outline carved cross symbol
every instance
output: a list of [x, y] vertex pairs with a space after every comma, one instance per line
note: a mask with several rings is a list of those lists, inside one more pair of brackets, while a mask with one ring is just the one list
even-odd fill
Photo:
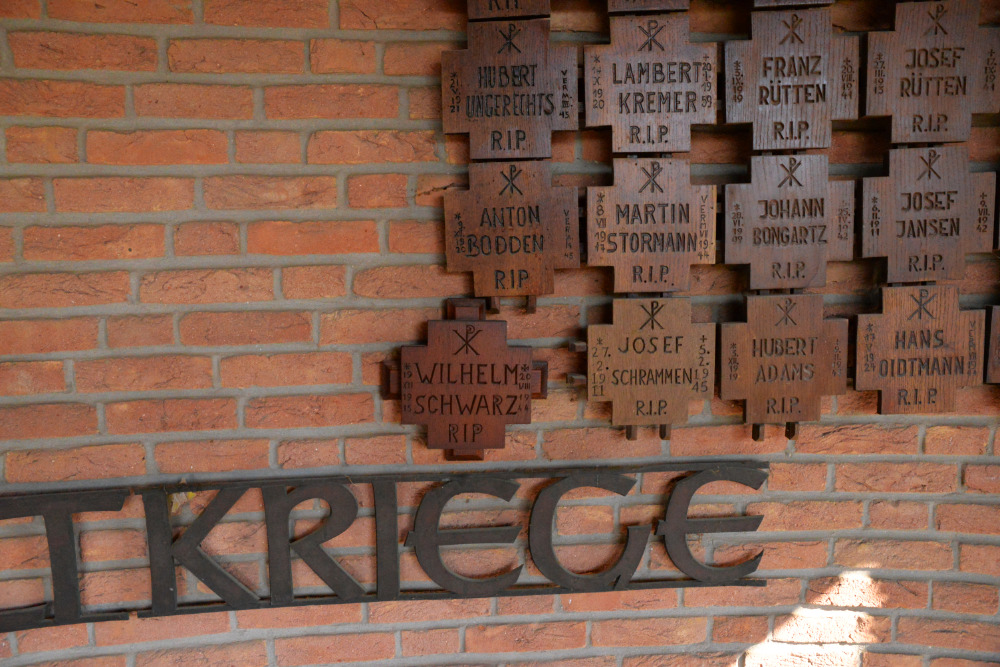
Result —
[[457, 355], [465, 351], [470, 352], [478, 357], [479, 355], [478, 351], [472, 346], [472, 343], [476, 337], [480, 334], [482, 330], [472, 325], [467, 325], [465, 331], [464, 336], [461, 332], [453, 330], [453, 333], [462, 341], [462, 345], [453, 353]]
[[800, 161], [793, 157], [789, 161], [788, 165], [780, 165], [786, 174], [782, 181], [779, 183], [778, 188], [782, 187], [787, 183], [789, 188], [795, 185], [802, 187], [803, 183], [796, 178], [795, 173], [801, 165]]
[[935, 150], [931, 150], [926, 158], [922, 156], [920, 156], [921, 161], [925, 164], [925, 169], [918, 178], [918, 182], [926, 176], [929, 181], [932, 176], [941, 179], [941, 175], [934, 169], [934, 164], [939, 160], [940, 156]]
[[648, 308], [644, 304], [640, 306], [645, 314], [647, 315], [647, 318], [640, 327], [640, 331], [648, 326], [652, 330], [665, 328], [658, 320], [658, 316], [664, 307], [659, 301], [652, 301]]
[[517, 186], [516, 182], [522, 171], [518, 169], [515, 165], [511, 164], [508, 172], [501, 172], [502, 177], [506, 183], [499, 194], [502, 195], [510, 191], [510, 195], [518, 194], [523, 196], [523, 191]]
[[791, 313], [797, 304], [791, 299], [784, 299], [786, 300], [782, 303], [777, 304], [778, 309], [781, 311], [782, 315], [781, 319], [777, 322], [775, 326], [786, 325], [790, 325], [794, 326], [798, 323], [791, 317]]
[[659, 162], [653, 162], [651, 167], [648, 171], [644, 166], [640, 169], [647, 178], [647, 179], [643, 186], [639, 190], [640, 193], [644, 192], [648, 186], [651, 193], [659, 191], [660, 192], [664, 192], [662, 186], [657, 182], [657, 178], [663, 170]]
[[652, 19], [647, 22], [647, 27], [639, 26], [638, 29], [647, 37], [644, 43], [639, 47], [639, 51], [647, 50], [652, 52], [654, 45], [664, 52], [664, 47], [656, 38], [665, 26], [659, 24], [658, 21]]
[[779, 44], [783, 46], [786, 42], [797, 43], [804, 43], [804, 40], [798, 35], [797, 31], [804, 20], [796, 14], [792, 14], [790, 24], [788, 21], [782, 20], [782, 24], [786, 27], [788, 31], [786, 35], [780, 40]]
[[925, 312], [930, 319], [936, 319], [927, 307], [931, 303], [936, 299], [938, 294], [930, 295], [928, 289], [919, 289], [919, 298], [910, 294], [910, 298], [917, 304], [917, 308], [913, 311], [907, 319], [911, 320], [916, 316], [918, 320], [922, 320]]
[[513, 40], [520, 32], [520, 31], [514, 23], [508, 24], [508, 32], [505, 34], [501, 28], [497, 28], [498, 31], [504, 39], [504, 43], [500, 48], [497, 53], [502, 53], [506, 50], [509, 54], [515, 51], [518, 53], [522, 53]]
[[925, 33], [925, 35], [933, 34], [938, 36], [939, 32], [947, 35], [948, 33], [940, 21], [942, 17], [949, 11], [941, 4], [937, 4], [934, 9], [927, 12], [933, 23], [933, 24]]

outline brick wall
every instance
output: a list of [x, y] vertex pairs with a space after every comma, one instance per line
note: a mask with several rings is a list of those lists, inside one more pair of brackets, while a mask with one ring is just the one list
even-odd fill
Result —
[[[961, 391], [958, 413], [932, 417], [878, 417], [874, 394], [854, 391], [826, 403], [823, 418], [790, 442], [773, 429], [762, 443], [751, 440], [738, 403], [709, 400], [665, 443], [646, 428], [633, 443], [608, 426], [609, 410], [567, 387], [564, 374], [584, 370], [584, 359], [565, 348], [590, 323], [610, 321], [611, 275], [605, 268], [564, 271], [532, 317], [507, 306], [511, 338], [532, 346], [551, 366], [549, 399], [535, 403], [533, 425], [510, 428], [507, 448], [476, 464], [450, 464], [423, 447], [419, 429], [398, 426], [398, 404], [378, 398], [378, 363], [402, 343], [423, 340], [425, 319], [442, 315], [442, 298], [471, 292], [469, 275], [443, 273], [441, 192], [465, 186], [466, 140], [439, 132], [439, 52], [463, 43], [465, 12], [460, 0], [0, 0], [0, 492], [324, 472], [485, 469], [607, 461], [651, 462], [674, 457], [738, 457], [771, 462], [771, 479], [760, 492], [721, 483], [697, 495], [693, 514], [764, 514], [758, 535], [701, 537], [694, 549], [721, 562], [735, 561], [763, 545], [765, 589], [698, 589], [448, 602], [378, 603], [81, 625], [0, 635], [0, 663], [15, 666], [288, 665], [377, 660], [392, 664], [729, 665], [970, 666], [1000, 656], [1000, 459], [996, 455], [1000, 387]], [[78, 514], [84, 603], [95, 609], [147, 605], [150, 596], [141, 502], [130, 501], [121, 513]], [[560, 557], [578, 570], [600, 568], [616, 551], [600, 545], [627, 525], [655, 520], [670, 476], [648, 475], [627, 499], [578, 494], [559, 512]], [[38, 519], [0, 521], [0, 608], [34, 604], [51, 595], [43, 523]], [[266, 574], [260, 496], [247, 495], [209, 536], [204, 546], [252, 589], [262, 590]], [[697, 182], [746, 181], [750, 131], [721, 126], [695, 131], [692, 158]], [[838, 123], [829, 157], [837, 179], [882, 174], [888, 121]], [[610, 184], [610, 134], [603, 130], [555, 135], [556, 184]], [[873, 260], [830, 266], [827, 315], [877, 312], [884, 268]], [[692, 291], [697, 320], [738, 320], [745, 268], [696, 267]], [[553, 0], [554, 40], [581, 45], [607, 39], [602, 0]], [[749, 1], [692, 0], [691, 25], [704, 41], [746, 36]], [[961, 290], [966, 308], [1000, 302], [1000, 259], [987, 253], [972, 256]], [[364, 520], [332, 544], [349, 550], [344, 565], [362, 581], [373, 580], [371, 502], [361, 498]], [[833, 8], [835, 26], [850, 32], [891, 28], [892, 2], [841, 0]], [[524, 497], [509, 505], [481, 497], [455, 507], [443, 521], [451, 526], [523, 521]], [[1000, 118], [977, 117], [969, 147], [975, 171], [1000, 168]], [[491, 573], [525, 557], [522, 546], [449, 555], [466, 574]], [[209, 498], [195, 493], [172, 508], [178, 522], [191, 521]], [[213, 599], [191, 574], [180, 574], [182, 600]], [[661, 545], [643, 558], [643, 572], [672, 571]], [[1000, 22], [1000, 0], [982, 0], [982, 22]], [[401, 500], [404, 533], [420, 490], [413, 487]], [[403, 580], [417, 586], [427, 579], [404, 554]], [[324, 514], [317, 505], [300, 509], [299, 531]], [[303, 590], [323, 588], [302, 570], [295, 581]]]

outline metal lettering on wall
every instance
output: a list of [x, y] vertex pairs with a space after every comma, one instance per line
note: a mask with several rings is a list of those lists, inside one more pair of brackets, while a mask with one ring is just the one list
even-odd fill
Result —
[[[256, 609], [383, 600], [422, 600], [724, 585], [763, 586], [766, 581], [745, 578], [757, 569], [763, 553], [741, 563], [725, 566], [706, 564], [692, 554], [687, 538], [696, 533], [752, 532], [759, 526], [762, 516], [688, 519], [690, 500], [703, 485], [726, 480], [758, 490], [767, 478], [766, 465], [715, 462], [618, 468], [528, 470], [468, 475], [422, 475], [326, 477], [260, 480], [243, 482], [38, 494], [0, 497], [0, 520], [41, 516], [44, 520], [52, 583], [52, 600], [30, 608], [0, 609], [0, 632], [79, 623], [126, 619], [126, 610], [88, 611], [81, 601], [78, 549], [72, 516], [82, 512], [119, 512], [130, 494], [141, 495], [149, 557], [150, 607], [139, 612], [140, 618], [239, 609]], [[655, 531], [651, 524], [626, 526], [624, 550], [615, 563], [602, 572], [584, 575], [569, 571], [559, 560], [554, 529], [557, 507], [563, 496], [576, 488], [599, 488], [625, 497], [636, 488], [636, 473], [695, 471], [659, 493], [664, 509]], [[518, 584], [523, 564], [496, 576], [481, 578], [466, 577], [447, 566], [444, 556], [454, 546], [515, 545], [522, 526], [516, 525], [441, 530], [440, 520], [447, 501], [464, 494], [479, 494], [507, 501], [528, 495], [522, 485], [533, 478], [549, 481], [528, 508], [527, 553], [547, 583]], [[247, 586], [202, 549], [202, 542], [244, 495], [259, 492], [263, 500], [267, 561], [267, 597]], [[375, 584], [359, 581], [338, 560], [336, 551], [321, 546], [351, 528], [359, 518], [358, 493], [373, 497]], [[404, 545], [412, 548], [419, 565], [440, 589], [401, 590], [398, 487], [423, 482], [428, 486], [419, 503]], [[204, 509], [188, 526], [177, 526], [170, 509], [172, 495], [218, 490]], [[661, 578], [640, 563], [654, 535], [663, 539], [669, 558], [688, 579]], [[306, 501], [323, 501], [329, 512], [307, 535], [297, 537], [293, 530], [295, 508]], [[219, 601], [187, 603], [178, 597], [177, 568], [189, 570]], [[292, 565], [314, 574], [330, 593], [296, 594]]]
[[954, 410], [957, 389], [980, 385], [983, 379], [985, 318], [984, 310], [960, 311], [958, 288], [950, 286], [910, 286], [883, 288], [883, 314], [862, 314], [858, 316], [856, 389], [880, 391], [879, 411], [883, 414], [939, 413]]

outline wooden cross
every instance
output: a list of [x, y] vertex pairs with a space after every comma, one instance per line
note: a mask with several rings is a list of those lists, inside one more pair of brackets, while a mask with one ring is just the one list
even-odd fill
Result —
[[943, 413], [954, 410], [957, 389], [980, 385], [983, 379], [985, 311], [960, 311], [958, 288], [951, 286], [883, 287], [883, 314], [862, 314], [858, 316], [856, 389], [880, 391], [879, 412], [883, 414]]
[[752, 12], [752, 40], [728, 41], [725, 45], [726, 71], [726, 113], [727, 123], [753, 123], [753, 149], [758, 150], [825, 148], [831, 145], [832, 119], [852, 119], [858, 116], [859, 37], [833, 34], [829, 8]]
[[863, 179], [863, 257], [888, 257], [887, 283], [945, 280], [960, 280], [964, 278], [966, 253], [982, 252], [992, 246], [996, 190], [996, 174], [991, 172], [969, 174], [968, 152], [964, 145], [889, 150], [889, 176]]
[[467, 5], [468, 16], [471, 21], [482, 20], [491, 20], [532, 17], [547, 16], [551, 13], [550, 0], [468, 0]]
[[483, 459], [485, 450], [505, 447], [505, 425], [531, 423], [531, 398], [545, 398], [547, 393], [547, 362], [533, 361], [531, 347], [508, 347], [506, 321], [485, 321], [485, 302], [475, 299], [452, 299], [448, 301], [449, 320], [428, 321], [427, 346], [402, 346], [400, 362], [387, 362], [383, 392], [386, 397], [401, 397], [401, 423], [427, 425], [427, 448], [447, 450], [446, 456], [453, 459]]
[[725, 400], [746, 399], [745, 422], [753, 424], [783, 424], [818, 420], [821, 412], [821, 398], [825, 395], [846, 393], [846, 358], [848, 350], [848, 321], [844, 319], [824, 319], [822, 295], [775, 295], [771, 296], [748, 296], [747, 301], [747, 323], [725, 323], [721, 325], [721, 375], [720, 396]]
[[473, 271], [475, 295], [491, 297], [551, 294], [554, 290], [554, 270], [576, 268], [580, 265], [579, 240], [579, 207], [576, 187], [551, 187], [550, 163], [543, 161], [474, 163], [470, 165], [470, 190], [462, 192], [448, 192], [444, 196], [446, 253], [448, 271]]
[[750, 290], [820, 287], [826, 284], [826, 262], [831, 261], [849, 261], [853, 258], [854, 236], [854, 181], [829, 181], [827, 157], [820, 155], [802, 156], [768, 156], [751, 158], [752, 183], [726, 185], [725, 248], [725, 263], [750, 265]]
[[442, 116], [444, 133], [469, 133], [471, 159], [515, 159], [551, 157], [551, 131], [556, 130], [573, 130], [578, 128], [576, 57], [576, 46], [549, 46], [549, 19], [472, 22], [468, 23], [468, 39], [471, 49], [443, 52], [442, 57]]
[[835, 0], [754, 0], [754, 8], [766, 8], [792, 6], [819, 5], [827, 5], [832, 4]]
[[[691, 300], [680, 298], [656, 299], [615, 299], [613, 303], [613, 324], [588, 326], [588, 399], [598, 402], [612, 402], [612, 424], [622, 426], [661, 426], [661, 437], [669, 437], [670, 425], [687, 423], [689, 401], [710, 399], [714, 391], [715, 343], [715, 327], [713, 323], [695, 324], [691, 322]], [[629, 430], [629, 439], [635, 439], [635, 428]]]
[[935, 2], [909, 2], [895, 5], [895, 32], [868, 32], [867, 114], [871, 116], [892, 116], [891, 141], [897, 143], [962, 142], [969, 139], [972, 113], [995, 113], [1000, 111], [1000, 86], [997, 81], [1000, 56], [1000, 29], [977, 26], [980, 13], [978, 0], [942, 0]]
[[592, 266], [614, 266], [615, 292], [665, 292], [689, 289], [691, 264], [711, 264], [715, 263], [716, 186], [691, 186], [690, 181], [690, 165], [686, 160], [642, 158], [624, 159], [615, 158], [614, 162], [615, 186], [588, 188], [588, 264]]
[[991, 311], [990, 330], [990, 340], [988, 349], [986, 381], [990, 383], [1000, 384], [1000, 306], [994, 306], [989, 310]]
[[587, 126], [611, 126], [614, 152], [635, 153], [691, 151], [690, 126], [697, 123], [706, 124], [716, 123], [717, 94], [716, 87], [716, 49], [714, 44], [690, 44], [689, 20], [685, 13], [634, 16], [614, 16], [610, 18], [611, 45], [589, 45], [584, 48], [584, 78], [586, 121]]
[[608, 12], [612, 14], [617, 13], [630, 13], [652, 11], [660, 11], [685, 10], [689, 8], [689, 0], [608, 0]]

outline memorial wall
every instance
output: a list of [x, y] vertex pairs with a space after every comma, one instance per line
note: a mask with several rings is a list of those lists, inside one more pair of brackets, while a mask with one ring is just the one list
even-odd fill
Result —
[[591, 667], [813, 665], [963, 667], [1000, 663], [1000, 267], [996, 172], [1000, 165], [1000, 1], [888, 2], [876, 0], [192, 0], [0, 0], [0, 665], [90, 667], [177, 665], [538, 665]]

